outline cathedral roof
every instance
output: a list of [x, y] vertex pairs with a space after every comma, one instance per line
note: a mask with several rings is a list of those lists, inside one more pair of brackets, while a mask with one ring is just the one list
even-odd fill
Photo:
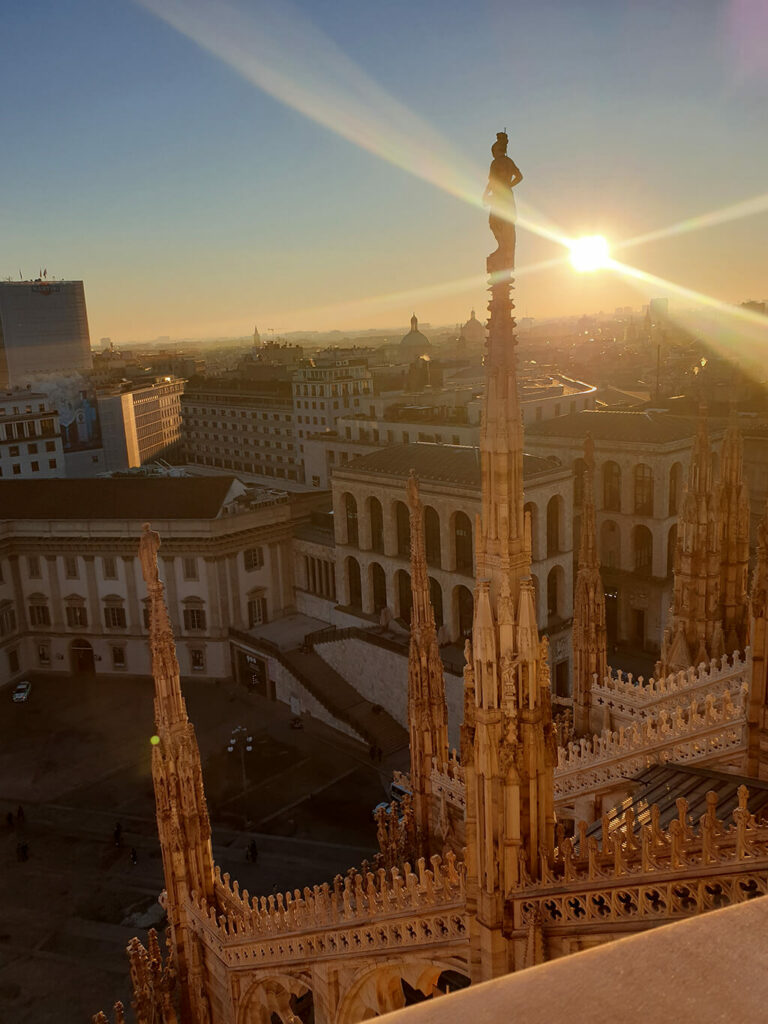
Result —
[[219, 516], [235, 479], [231, 476], [165, 478], [132, 476], [112, 478], [0, 481], [0, 519], [8, 520], [23, 519], [83, 520], [88, 519], [148, 520], [169, 519], [213, 519]]
[[625, 410], [605, 410], [599, 409], [582, 411], [559, 417], [527, 424], [525, 430], [526, 436], [532, 437], [573, 439], [583, 441], [588, 432], [595, 441], [628, 442], [639, 444], [655, 443], [660, 444], [693, 438], [696, 433], [696, 417], [676, 416], [664, 412]]
[[[479, 490], [481, 482], [480, 458], [479, 449], [472, 446], [447, 445], [424, 442], [388, 446], [350, 461], [342, 468], [337, 469], [338, 473], [378, 474], [406, 478], [413, 468], [419, 480], [454, 483]], [[553, 461], [536, 456], [523, 454], [523, 476], [527, 478], [559, 468]]]
[[415, 312], [411, 318], [411, 329], [401, 340], [400, 345], [407, 348], [419, 349], [419, 354], [432, 347], [431, 343], [423, 333], [418, 330], [418, 321]]
[[[768, 804], [768, 782], [749, 777], [724, 772], [697, 765], [664, 764], [649, 766], [633, 777], [631, 804], [634, 813], [638, 834], [647, 820], [647, 808], [655, 804], [659, 810], [659, 824], [662, 829], [668, 829], [672, 821], [679, 817], [678, 799], [683, 796], [688, 802], [687, 812], [691, 821], [698, 822], [707, 810], [707, 792], [717, 793], [717, 815], [721, 820], [730, 821], [733, 811], [738, 807], [738, 789], [742, 784], [749, 788], [749, 812], [758, 815]], [[624, 801], [608, 812], [609, 833], [620, 827], [628, 802]], [[602, 839], [602, 819], [598, 819], [587, 830], [587, 836]]]
[[473, 308], [469, 320], [464, 323], [461, 329], [460, 334], [465, 340], [475, 344], [483, 343], [486, 338], [486, 328], [476, 317], [475, 311]]

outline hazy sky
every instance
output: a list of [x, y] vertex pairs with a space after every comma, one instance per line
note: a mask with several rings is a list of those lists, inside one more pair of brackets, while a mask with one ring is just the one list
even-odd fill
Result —
[[[507, 126], [511, 153], [525, 175], [517, 197], [570, 236], [600, 232], [615, 240], [644, 233], [765, 193], [768, 163], [768, 4], [763, 0], [472, 0], [304, 0], [295, 4], [237, 0], [4, 0], [0, 52], [2, 214], [0, 218], [0, 275], [35, 276], [42, 265], [54, 276], [85, 279], [92, 341], [237, 334], [259, 329], [349, 329], [406, 323], [412, 310], [431, 323], [458, 322], [486, 304], [480, 274], [493, 245], [485, 211], [451, 192], [482, 195], [495, 131]], [[768, 213], [626, 249], [620, 258], [664, 278], [731, 302], [768, 297]], [[547, 316], [642, 304], [650, 289], [634, 290], [612, 274], [578, 275], [566, 266], [519, 276], [516, 295], [520, 315]], [[563, 254], [560, 246], [520, 229], [517, 266]], [[309, 112], [324, 125], [280, 101], [279, 96]], [[428, 288], [458, 282], [431, 294]]]

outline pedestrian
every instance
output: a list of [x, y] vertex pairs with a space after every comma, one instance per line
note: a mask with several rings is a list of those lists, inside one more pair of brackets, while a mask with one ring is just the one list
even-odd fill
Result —
[[138, 857], [136, 848], [131, 846], [130, 855], [131, 864], [136, 865], [137, 863]]
[[18, 823], [23, 823], [25, 819], [24, 811], [22, 805], [18, 805], [16, 816]]
[[20, 862], [24, 862], [28, 860], [29, 852], [29, 847], [27, 842], [19, 842], [16, 849], [17, 851], [17, 860]]

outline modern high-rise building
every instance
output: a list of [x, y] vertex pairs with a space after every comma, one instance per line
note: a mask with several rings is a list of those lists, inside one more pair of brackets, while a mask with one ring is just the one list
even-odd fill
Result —
[[199, 378], [188, 384], [182, 399], [184, 451], [188, 462], [242, 472], [300, 481], [303, 475], [301, 461], [295, 442], [292, 392], [289, 371], [281, 367], [273, 367], [271, 378], [254, 379], [240, 378]]
[[0, 283], [0, 388], [21, 387], [38, 377], [60, 372], [73, 373], [91, 370], [91, 350], [83, 281], [41, 280]]
[[137, 467], [158, 458], [172, 459], [178, 456], [181, 438], [181, 397], [186, 382], [182, 379], [166, 377], [144, 385], [103, 390], [96, 395], [101, 428], [106, 470], [115, 472]]

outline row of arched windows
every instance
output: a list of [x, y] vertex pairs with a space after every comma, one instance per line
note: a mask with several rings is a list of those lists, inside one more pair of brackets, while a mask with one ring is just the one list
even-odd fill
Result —
[[[628, 568], [640, 575], [647, 576], [652, 575], [653, 569], [654, 541], [650, 529], [640, 523], [633, 527], [631, 537], [631, 566], [622, 565], [620, 531], [614, 520], [605, 520], [602, 525], [600, 533], [600, 561], [603, 566], [611, 568]], [[671, 575], [673, 570], [675, 550], [677, 538], [677, 525], [673, 524], [669, 530], [667, 540], [666, 574]]]
[[[562, 552], [567, 547], [564, 534], [565, 506], [561, 495], [553, 495], [546, 506], [546, 553], [538, 554], [538, 506], [532, 502], [525, 503], [525, 511], [530, 517], [534, 557], [551, 557]], [[472, 521], [465, 512], [458, 510], [451, 515], [451, 530], [455, 560], [455, 571], [468, 574], [473, 573], [474, 543]], [[444, 557], [442, 546], [440, 515], [431, 505], [424, 507], [424, 526], [426, 557], [428, 565], [437, 568], [443, 567]], [[397, 500], [394, 504], [395, 553], [402, 558], [410, 557], [410, 515], [407, 504]], [[371, 497], [365, 502], [370, 526], [370, 550], [385, 554], [383, 507], [378, 498]], [[360, 537], [358, 503], [352, 494], [346, 493], [343, 500], [348, 545], [360, 548]]]
[[[394, 608], [396, 615], [409, 625], [412, 605], [411, 577], [407, 570], [397, 570], [394, 576], [394, 593], [389, 594], [385, 571], [377, 561], [369, 565], [368, 574], [373, 610], [377, 614], [386, 607]], [[453, 587], [454, 615], [461, 636], [471, 635], [473, 612], [473, 598], [471, 590], [462, 584]], [[363, 583], [360, 565], [356, 558], [348, 556], [345, 561], [345, 568], [349, 606], [358, 610], [363, 608]], [[430, 596], [435, 616], [435, 623], [438, 628], [445, 623], [444, 597], [441, 584], [433, 577], [429, 577]]]
[[[473, 573], [473, 533], [471, 519], [462, 511], [457, 511], [451, 516], [456, 571], [468, 574]], [[432, 506], [426, 506], [424, 510], [424, 526], [427, 564], [437, 568], [442, 567], [440, 516]], [[410, 515], [407, 504], [397, 500], [394, 504], [395, 536], [396, 555], [407, 559], [410, 555]], [[370, 529], [370, 548], [375, 552], [385, 554], [384, 529], [384, 516], [381, 501], [371, 496], [366, 503]], [[360, 547], [359, 517], [357, 500], [352, 494], [346, 493], [343, 500], [347, 539], [349, 546]]]
[[[397, 570], [394, 575], [393, 593], [389, 593], [385, 570], [378, 562], [372, 562], [368, 569], [368, 578], [374, 614], [378, 614], [386, 607], [393, 608], [396, 614], [407, 626], [410, 622], [412, 603], [411, 578], [406, 570]], [[561, 565], [555, 565], [547, 575], [546, 604], [545, 614], [548, 626], [555, 619], [564, 618], [567, 612], [566, 601], [565, 573]], [[471, 590], [463, 585], [457, 585], [452, 589], [453, 615], [459, 637], [471, 636], [473, 613], [473, 596]], [[345, 568], [349, 606], [359, 611], [363, 610], [363, 582], [360, 564], [354, 556], [348, 556], [345, 561]], [[446, 620], [446, 614], [442, 585], [433, 577], [429, 577], [430, 597], [434, 611], [436, 627], [440, 628]], [[539, 580], [534, 574], [532, 578], [536, 595], [535, 604], [539, 610]]]
[[[654, 473], [650, 466], [640, 463], [633, 468], [632, 486], [632, 510], [622, 509], [622, 469], [615, 461], [606, 461], [602, 466], [601, 472], [602, 494], [602, 509], [608, 511], [631, 511], [635, 514], [653, 516], [655, 507], [654, 492]], [[669, 482], [667, 515], [672, 516], [678, 513], [682, 489], [682, 464], [676, 461], [669, 470]], [[584, 500], [584, 472], [587, 464], [580, 458], [574, 462], [574, 508], [581, 508]]]

